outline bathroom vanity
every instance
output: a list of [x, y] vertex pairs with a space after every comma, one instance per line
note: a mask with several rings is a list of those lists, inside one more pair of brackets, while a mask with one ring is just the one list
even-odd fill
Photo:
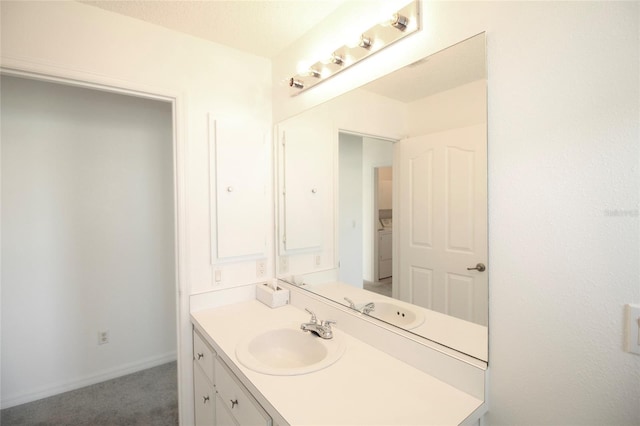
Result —
[[[450, 363], [456, 361], [447, 355], [435, 353], [431, 363], [441, 375], [451, 371], [456, 378], [436, 377], [419, 364], [390, 353], [389, 347], [397, 346], [393, 336], [396, 332], [381, 325], [362, 321], [351, 313], [298, 290], [292, 289], [292, 304], [273, 309], [254, 299], [192, 313], [194, 333], [194, 361], [196, 424], [352, 425], [437, 424], [446, 425], [475, 424], [487, 409], [484, 403], [484, 370], [462, 362], [467, 368], [458, 369]], [[288, 374], [286, 364], [281, 371], [266, 374], [247, 367], [239, 359], [238, 349], [247, 338], [280, 329], [295, 330], [310, 339], [321, 339], [301, 331], [300, 325], [310, 320], [302, 305], [316, 312], [318, 320], [335, 319], [339, 323], [333, 326], [335, 343], [327, 339], [328, 344], [344, 345], [344, 352], [327, 366], [304, 374]], [[275, 346], [282, 344], [278, 339], [271, 339]], [[425, 360], [418, 351], [414, 356]]]

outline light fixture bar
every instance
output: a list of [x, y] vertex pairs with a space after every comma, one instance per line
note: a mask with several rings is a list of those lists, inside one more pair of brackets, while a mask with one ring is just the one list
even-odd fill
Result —
[[295, 96], [339, 73], [369, 56], [420, 30], [420, 19], [419, 0], [413, 0], [393, 14], [384, 22], [373, 26], [361, 34], [359, 42], [339, 47], [330, 56], [311, 65], [308, 70], [297, 74], [289, 79], [290, 95]]

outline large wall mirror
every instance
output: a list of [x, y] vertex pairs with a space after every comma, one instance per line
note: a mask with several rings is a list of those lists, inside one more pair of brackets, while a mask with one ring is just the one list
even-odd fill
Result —
[[483, 361], [488, 361], [487, 170], [487, 105], [486, 38], [483, 32], [278, 124], [277, 129], [276, 159], [278, 202], [278, 277], [372, 317]]

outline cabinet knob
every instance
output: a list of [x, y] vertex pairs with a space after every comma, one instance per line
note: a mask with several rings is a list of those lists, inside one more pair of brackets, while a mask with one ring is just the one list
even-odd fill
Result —
[[203, 358], [204, 356], [204, 354], [202, 353], [197, 353], [197, 359], [199, 360]]
[[227, 187], [227, 192], [233, 192], [234, 188], [232, 186], [228, 186], [230, 187]]
[[206, 403], [210, 400], [210, 397], [207, 395], [208, 396], [203, 396], [203, 403], [207, 404]]
[[230, 400], [231, 404], [231, 408], [234, 409], [232, 408], [236, 407], [234, 406], [239, 404], [237, 399], [233, 400]]
[[317, 194], [317, 189], [315, 188], [313, 188], [312, 187], [311, 192], [315, 194], [316, 192]]

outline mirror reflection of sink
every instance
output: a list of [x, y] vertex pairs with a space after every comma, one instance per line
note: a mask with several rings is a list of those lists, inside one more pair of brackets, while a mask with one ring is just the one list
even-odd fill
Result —
[[292, 326], [267, 330], [247, 336], [239, 342], [236, 348], [236, 355], [240, 363], [246, 367], [257, 372], [272, 375], [298, 375], [305, 374], [320, 370], [329, 366], [338, 360], [343, 354], [345, 350], [345, 345], [342, 339], [334, 334], [333, 339], [323, 339]]
[[424, 314], [412, 306], [407, 306], [386, 301], [374, 300], [375, 309], [371, 312], [368, 315], [386, 322], [395, 326], [401, 327], [409, 330], [417, 327], [423, 323], [425, 319]]

